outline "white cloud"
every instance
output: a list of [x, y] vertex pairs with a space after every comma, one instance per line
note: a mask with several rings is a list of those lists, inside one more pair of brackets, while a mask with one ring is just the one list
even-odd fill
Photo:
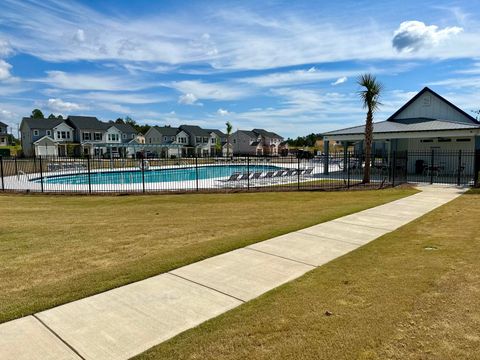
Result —
[[31, 81], [41, 82], [57, 88], [72, 90], [93, 90], [116, 91], [130, 91], [144, 89], [156, 85], [138, 79], [130, 78], [123, 76], [96, 74], [93, 73], [89, 74], [78, 74], [68, 73], [61, 71], [47, 71], [47, 77], [38, 79], [34, 79]]
[[9, 42], [5, 39], [0, 38], [0, 57], [4, 57], [12, 54], [13, 51]]
[[173, 82], [165, 85], [177, 90], [184, 94], [180, 98], [187, 97], [184, 101], [193, 100], [193, 99], [198, 100], [233, 100], [243, 98], [251, 95], [252, 91], [246, 87], [228, 83], [210, 83], [194, 80]]
[[11, 70], [12, 67], [13, 66], [1, 59], [0, 60], [0, 81], [3, 80], [9, 79], [11, 76], [10, 70]]
[[406, 21], [401, 23], [398, 29], [394, 33], [392, 44], [395, 49], [400, 52], [413, 52], [418, 51], [424, 48], [428, 48], [433, 47], [459, 33], [463, 31], [463, 29], [455, 26], [451, 27], [447, 27], [440, 29], [435, 25], [431, 25], [427, 26], [425, 23], [418, 21]]
[[230, 112], [229, 111], [225, 109], [220, 108], [217, 110], [217, 114], [221, 116], [225, 116], [230, 114]]
[[85, 37], [85, 33], [83, 29], [78, 29], [75, 33], [74, 37], [73, 38], [76, 42], [80, 42], [81, 43], [85, 42], [86, 38]]
[[341, 76], [343, 77], [340, 77], [334, 82], [330, 84], [334, 86], [347, 82], [346, 81], [349, 79], [345, 76]]
[[58, 112], [62, 112], [62, 113], [74, 111], [82, 109], [82, 108], [83, 107], [78, 104], [71, 102], [61, 100], [63, 99], [57, 98], [50, 98], [47, 103], [48, 107], [52, 110]]
[[197, 100], [198, 100], [196, 96], [192, 93], [187, 93], [179, 96], [178, 102], [181, 104], [190, 105], [196, 104]]

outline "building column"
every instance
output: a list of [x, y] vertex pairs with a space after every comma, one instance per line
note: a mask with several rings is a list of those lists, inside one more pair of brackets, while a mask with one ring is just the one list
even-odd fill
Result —
[[328, 175], [329, 173], [329, 140], [324, 140], [324, 155], [325, 153], [324, 160], [324, 175]]

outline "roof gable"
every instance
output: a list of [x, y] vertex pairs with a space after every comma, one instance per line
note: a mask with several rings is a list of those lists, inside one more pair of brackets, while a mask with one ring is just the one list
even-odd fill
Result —
[[199, 136], [206, 137], [210, 136], [209, 132], [205, 130], [198, 126], [194, 125], [182, 125], [181, 124], [180, 129], [183, 130], [191, 136]]
[[24, 117], [22, 120], [21, 128], [24, 125], [29, 125], [27, 126], [31, 129], [52, 129], [56, 126], [65, 121], [64, 119], [59, 119], [57, 118], [53, 119], [45, 118], [38, 118]]
[[99, 121], [96, 117], [84, 116], [68, 116], [67, 120], [71, 123], [72, 123], [74, 127], [78, 129], [101, 130], [106, 130], [111, 124], [106, 123]]
[[422, 118], [439, 119], [470, 124], [478, 124], [477, 120], [435, 92], [429, 88], [425, 87], [391, 116], [386, 120], [395, 122], [401, 119], [416, 118]]

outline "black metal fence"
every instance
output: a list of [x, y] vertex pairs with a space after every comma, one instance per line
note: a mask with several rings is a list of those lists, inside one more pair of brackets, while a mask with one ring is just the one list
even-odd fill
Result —
[[394, 152], [390, 154], [376, 154], [372, 159], [370, 183], [363, 183], [363, 177], [365, 160], [363, 155], [352, 152], [336, 153], [326, 157], [318, 157], [311, 159], [301, 159], [294, 157], [258, 157], [250, 156], [185, 158], [167, 159], [116, 159], [56, 157], [18, 158], [0, 158], [0, 178], [2, 191], [78, 193], [125, 193], [227, 191], [260, 191], [371, 189], [395, 186], [405, 182], [421, 182], [461, 184], [475, 185], [478, 181], [478, 155], [474, 152], [433, 152]]

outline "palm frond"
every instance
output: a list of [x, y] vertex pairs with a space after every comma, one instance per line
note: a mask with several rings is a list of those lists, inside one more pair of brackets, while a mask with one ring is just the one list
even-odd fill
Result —
[[381, 93], [383, 89], [383, 85], [378, 81], [374, 75], [368, 74], [363, 74], [358, 78], [357, 82], [363, 89], [358, 92], [360, 97], [362, 100], [364, 108], [367, 108], [373, 111], [377, 110], [380, 105], [379, 98]]

